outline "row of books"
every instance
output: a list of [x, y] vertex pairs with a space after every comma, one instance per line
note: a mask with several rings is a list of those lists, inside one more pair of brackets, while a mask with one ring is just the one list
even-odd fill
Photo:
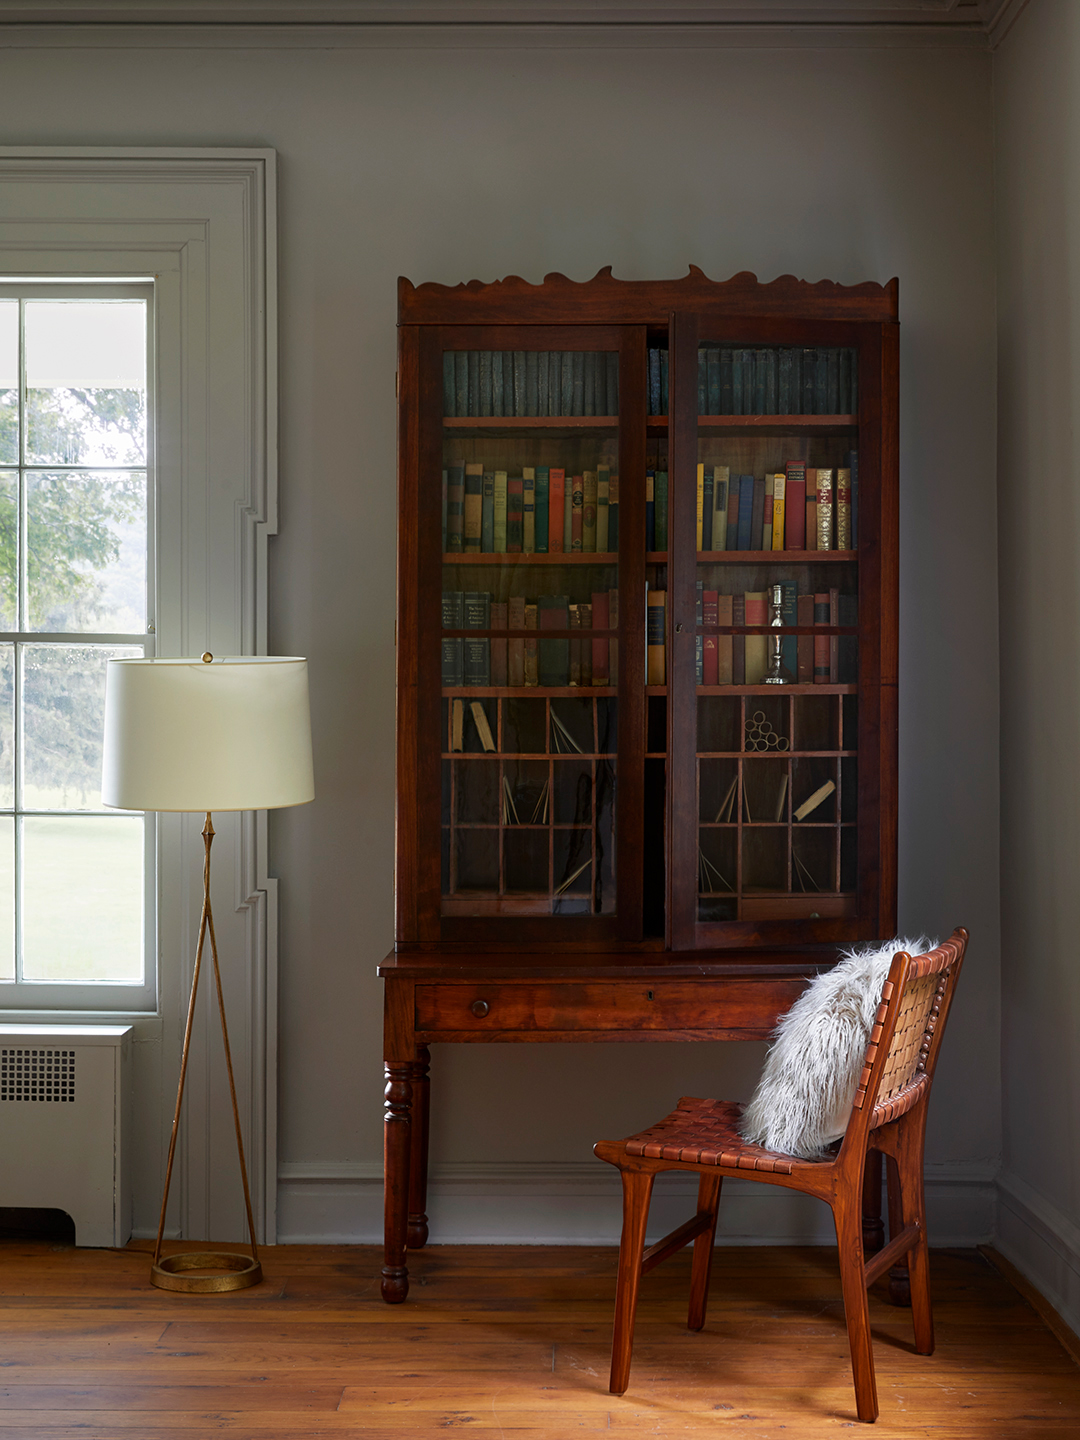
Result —
[[445, 351], [443, 357], [444, 415], [450, 417], [475, 417], [618, 416], [618, 352], [548, 351], [471, 351]]
[[[732, 477], [728, 466], [697, 466], [697, 504], [696, 549], [700, 552], [763, 550], [851, 550], [857, 547], [858, 521], [858, 453], [849, 450], [844, 467], [809, 467], [801, 462], [788, 462], [783, 472], [768, 472], [761, 476], [743, 474]], [[647, 548], [668, 549], [667, 474], [655, 474], [653, 499], [655, 544]], [[647, 478], [645, 525], [649, 527], [649, 490]]]
[[619, 479], [607, 466], [569, 476], [563, 467], [523, 467], [519, 476], [477, 462], [443, 469], [443, 549], [445, 553], [612, 553], [618, 551]]
[[[442, 636], [441, 667], [442, 687], [577, 687], [610, 686], [618, 684], [618, 642], [607, 634], [578, 639], [568, 635], [555, 638], [518, 638]], [[450, 591], [442, 592], [442, 630], [504, 630], [609, 631], [618, 629], [618, 589], [592, 592], [589, 603], [572, 603], [568, 596], [511, 597], [507, 602], [493, 602], [490, 592]]]
[[[790, 684], [857, 684], [858, 662], [857, 635], [783, 635], [781, 641], [781, 675]], [[770, 635], [716, 634], [696, 635], [696, 684], [706, 686], [761, 684], [770, 668]], [[783, 626], [853, 627], [857, 625], [857, 596], [840, 594], [839, 589], [800, 595], [795, 582], [780, 582], [783, 590], [781, 617]], [[699, 627], [766, 627], [770, 623], [768, 591], [747, 591], [728, 595], [697, 584], [697, 623]], [[667, 684], [666, 645], [666, 591], [650, 590], [647, 595], [647, 685]]]
[[[699, 415], [792, 415], [805, 414], [852, 415], [857, 413], [857, 351], [849, 347], [719, 347], [707, 345], [699, 346], [697, 383]], [[648, 413], [665, 416], [669, 410], [667, 349], [655, 348], [648, 351]]]

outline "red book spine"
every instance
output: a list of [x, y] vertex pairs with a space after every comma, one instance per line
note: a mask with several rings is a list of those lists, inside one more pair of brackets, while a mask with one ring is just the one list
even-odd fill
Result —
[[[717, 636], [718, 673], [717, 684], [728, 685], [732, 684], [733, 637], [728, 634]], [[733, 595], [717, 594], [717, 621], [721, 626], [730, 626], [733, 622]]]
[[[830, 672], [830, 644], [828, 635], [815, 635], [813, 639], [814, 647], [814, 684], [829, 684]], [[830, 609], [828, 592], [814, 594], [814, 625], [819, 626], [828, 626]]]
[[806, 474], [805, 465], [800, 462], [789, 462], [786, 466], [785, 527], [785, 550], [800, 550], [805, 548], [805, 498]]
[[[592, 685], [607, 686], [610, 682], [610, 653], [608, 636], [601, 638], [593, 638], [591, 644], [592, 666]], [[597, 630], [608, 630], [609, 626], [609, 592], [592, 592], [592, 629]]]
[[565, 491], [565, 469], [551, 468], [549, 472], [549, 520], [548, 553], [563, 553], [563, 544]]
[[[732, 684], [742, 686], [745, 682], [745, 635], [737, 634], [733, 637], [732, 652]], [[744, 626], [746, 622], [745, 594], [739, 593], [732, 596], [732, 626]]]
[[[708, 686], [718, 685], [718, 635], [706, 633], [703, 638], [703, 685]], [[706, 590], [703, 593], [702, 620], [705, 627], [718, 626], [718, 592]]]
[[571, 549], [574, 552], [581, 552], [583, 547], [584, 482], [583, 475], [574, 475], [572, 479]]

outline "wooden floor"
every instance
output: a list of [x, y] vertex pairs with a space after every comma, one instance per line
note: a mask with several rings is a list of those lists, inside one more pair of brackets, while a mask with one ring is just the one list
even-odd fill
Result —
[[[708, 1327], [698, 1335], [685, 1331], [686, 1262], [681, 1256], [645, 1278], [631, 1388], [619, 1399], [606, 1390], [615, 1254], [613, 1249], [437, 1246], [412, 1257], [414, 1290], [406, 1305], [388, 1308], [378, 1299], [378, 1255], [373, 1247], [281, 1247], [265, 1252], [266, 1281], [258, 1288], [226, 1296], [186, 1297], [149, 1288], [146, 1253], [89, 1251], [41, 1242], [1, 1242], [0, 1247], [0, 1440], [201, 1440], [212, 1435], [255, 1440], [434, 1437], [459, 1428], [504, 1437], [528, 1433], [563, 1437], [602, 1431], [667, 1436], [693, 1432], [777, 1440], [810, 1440], [856, 1427], [838, 1282], [831, 1251], [813, 1249], [718, 1249]], [[882, 1414], [873, 1434], [880, 1437], [1080, 1438], [1080, 1371], [1023, 1298], [977, 1252], [935, 1252], [933, 1264], [938, 1350], [931, 1358], [912, 1353], [908, 1312], [893, 1309], [875, 1292], [871, 1310]]]

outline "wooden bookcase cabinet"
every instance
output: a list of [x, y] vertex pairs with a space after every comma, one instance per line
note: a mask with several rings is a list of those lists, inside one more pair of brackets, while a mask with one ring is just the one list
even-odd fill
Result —
[[[397, 940], [401, 948], [690, 951], [840, 945], [893, 932], [895, 904], [897, 521], [897, 285], [760, 282], [748, 275], [713, 283], [696, 270], [679, 282], [618, 282], [606, 271], [584, 284], [551, 275], [537, 287], [515, 279], [453, 288], [400, 282], [400, 442]], [[697, 684], [698, 582], [724, 593], [759, 591], [778, 581], [857, 596], [856, 683], [704, 686]], [[602, 467], [618, 478], [618, 552], [446, 553], [443, 470], [470, 463], [514, 477], [527, 465], [578, 473]], [[838, 470], [849, 450], [858, 451], [858, 536], [848, 551], [697, 551], [697, 465], [727, 464], [731, 474], [774, 472], [793, 459]], [[608, 641], [618, 674], [609, 685], [442, 685], [442, 592], [486, 593], [495, 601], [563, 595], [576, 604], [617, 590], [617, 621], [610, 631], [458, 629], [463, 645], [481, 639], [509, 644]], [[699, 414], [698, 351], [700, 347], [835, 348], [856, 356], [857, 409], [853, 414]], [[597, 409], [593, 414], [445, 414], [469, 403], [444, 391], [459, 364], [463, 382], [488, 388], [492, 354], [505, 362], [506, 409], [536, 407], [535, 392], [510, 388], [515, 356], [541, 370], [539, 409]], [[668, 549], [646, 550], [646, 469], [665, 469], [669, 477]], [[666, 593], [664, 685], [646, 684], [646, 589]], [[608, 379], [583, 406], [559, 387], [561, 363]], [[666, 350], [668, 414], [650, 414], [648, 354]], [[759, 716], [780, 739], [782, 747], [765, 755], [748, 748], [747, 729]], [[800, 802], [829, 779], [834, 793], [801, 821], [794, 817]], [[482, 708], [495, 750], [485, 748], [473, 706]], [[734, 779], [735, 801], [720, 813]]]
[[[385, 981], [385, 1267], [381, 1295], [390, 1304], [408, 1297], [407, 1251], [425, 1245], [431, 1048], [435, 1043], [765, 1040], [809, 976], [835, 962], [839, 945], [895, 933], [897, 663], [897, 282], [844, 287], [784, 278], [760, 285], [752, 274], [712, 283], [698, 269], [676, 282], [621, 282], [602, 270], [591, 282], [548, 276], [540, 286], [517, 280], [399, 287], [398, 755], [397, 758], [396, 946], [378, 970]], [[697, 585], [733, 594], [795, 580], [800, 591], [857, 594], [857, 683], [705, 686], [697, 685]], [[617, 552], [446, 553], [442, 526], [442, 469], [468, 463], [510, 475], [525, 467], [618, 473]], [[857, 448], [859, 465], [858, 543], [851, 552], [697, 551], [697, 465], [728, 465], [731, 475], [779, 469], [789, 460], [836, 468]], [[510, 629], [509, 602], [552, 595], [580, 605], [608, 596], [609, 685], [442, 685], [443, 591], [508, 604], [506, 630], [449, 627], [449, 639], [582, 642], [583, 629]], [[698, 346], [833, 347], [856, 352], [858, 405], [853, 413], [699, 414]], [[532, 355], [539, 411], [540, 355], [547, 355], [548, 410], [575, 410], [574, 378], [584, 398], [585, 356], [594, 356], [592, 414], [458, 414], [460, 395], [444, 393], [444, 355], [482, 357], [493, 397], [495, 369], [502, 369], [504, 410], [530, 409]], [[646, 471], [666, 463], [669, 478], [668, 550], [646, 550]], [[647, 684], [646, 586], [666, 593], [664, 684]], [[867, 1253], [882, 1246], [880, 1161], [869, 1164], [863, 1218]], [[649, 350], [666, 349], [669, 413], [652, 413], [646, 398]], [[759, 714], [787, 747], [762, 755], [746, 746], [746, 724]], [[807, 791], [832, 779], [829, 803], [797, 821], [796, 809]], [[504, 367], [492, 355], [521, 357], [523, 393], [506, 392]], [[734, 776], [739, 805], [716, 818]], [[597, 355], [608, 381], [600, 411]], [[788, 778], [778, 819], [778, 773]]]

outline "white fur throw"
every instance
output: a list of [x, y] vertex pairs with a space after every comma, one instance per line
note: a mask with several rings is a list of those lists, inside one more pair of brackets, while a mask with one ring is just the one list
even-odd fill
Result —
[[767, 1055], [761, 1079], [742, 1117], [741, 1134], [747, 1141], [805, 1159], [821, 1159], [828, 1145], [844, 1136], [882, 990], [895, 954], [903, 949], [913, 955], [923, 954], [936, 943], [923, 937], [893, 940], [877, 948], [848, 951], [834, 968], [817, 976], [776, 1026], [776, 1040]]

